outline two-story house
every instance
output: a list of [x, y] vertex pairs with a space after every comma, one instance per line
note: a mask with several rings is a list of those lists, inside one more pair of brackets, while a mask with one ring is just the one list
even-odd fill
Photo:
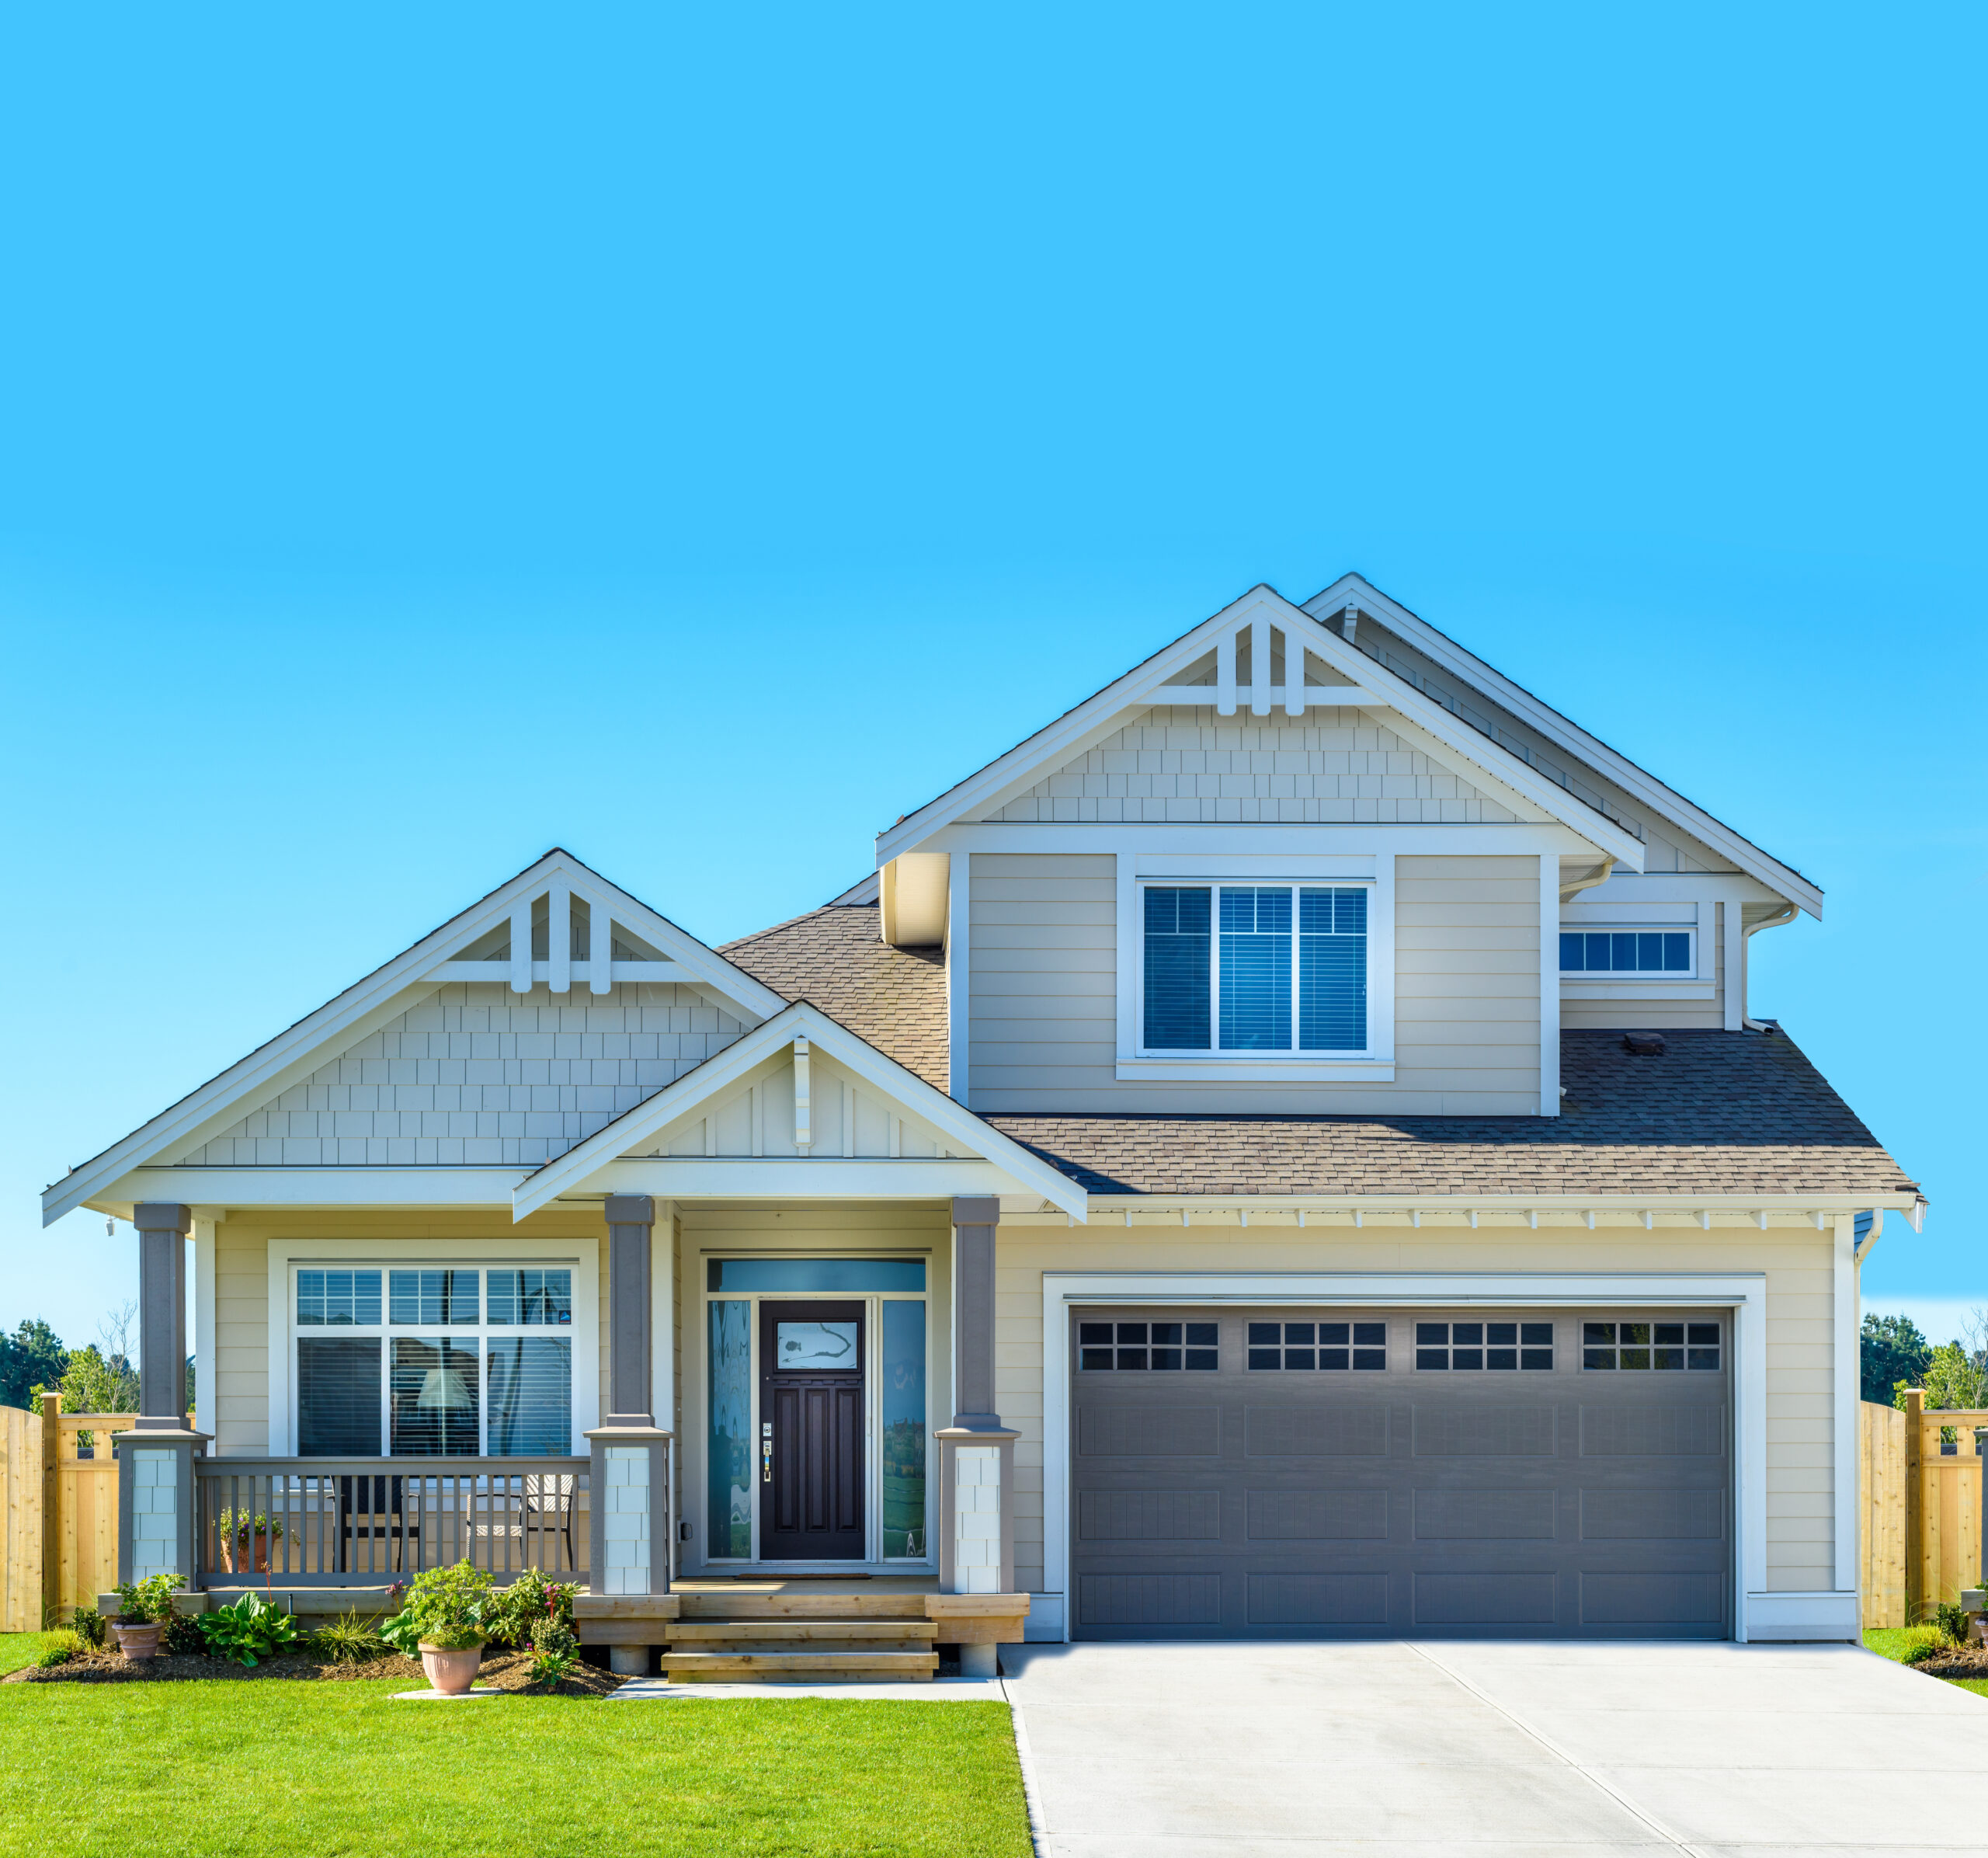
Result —
[[[1020, 1594], [1031, 1638], [1481, 1634], [1851, 1638], [1857, 1633], [1857, 1272], [1884, 1209], [1918, 1216], [1920, 1192], [1778, 1025], [1749, 1016], [1751, 938], [1823, 903], [1816, 886], [1354, 576], [1298, 607], [1260, 586], [880, 837], [872, 875], [824, 908], [718, 949], [557, 851], [47, 1191], [47, 1218], [86, 1205], [141, 1228], [147, 1423], [127, 1444], [126, 1564], [229, 1581], [221, 1508], [280, 1510], [279, 1583], [356, 1586], [454, 1553], [578, 1569], [595, 1592], [594, 1630], [631, 1668], [695, 1614], [732, 1672], [752, 1635], [726, 1638], [713, 1594], [832, 1594], [825, 1576], [861, 1577], [878, 1618], [925, 1613], [913, 1646], [1015, 1635]], [[200, 1429], [187, 1435], [159, 1362], [173, 1363], [190, 1234]], [[760, 1625], [791, 1672], [819, 1651]]]

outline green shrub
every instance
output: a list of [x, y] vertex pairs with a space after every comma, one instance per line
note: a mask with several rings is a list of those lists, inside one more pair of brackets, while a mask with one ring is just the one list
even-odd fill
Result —
[[532, 1629], [530, 1642], [533, 1658], [530, 1675], [531, 1683], [551, 1686], [565, 1678], [579, 1660], [581, 1644], [571, 1625], [560, 1621], [554, 1614], [550, 1613]]
[[108, 1636], [107, 1623], [98, 1609], [89, 1606], [79, 1606], [74, 1609], [71, 1628], [87, 1647], [93, 1650], [103, 1648]]
[[293, 1648], [299, 1636], [295, 1622], [288, 1613], [252, 1593], [245, 1594], [232, 1604], [197, 1616], [197, 1624], [208, 1654], [252, 1667], [262, 1658], [272, 1657]]
[[85, 1654], [88, 1647], [82, 1636], [74, 1630], [64, 1629], [47, 1635], [47, 1641], [36, 1658], [36, 1668], [45, 1669], [54, 1668]]
[[506, 1645], [520, 1647], [532, 1641], [539, 1624], [550, 1618], [569, 1628], [572, 1623], [575, 1585], [548, 1581], [541, 1570], [532, 1567], [495, 1594], [486, 1612], [487, 1628], [492, 1638]]
[[171, 1595], [186, 1586], [185, 1578], [179, 1574], [155, 1574], [139, 1583], [120, 1583], [116, 1588], [120, 1603], [118, 1623], [133, 1626], [163, 1622], [172, 1615]]
[[464, 1559], [454, 1566], [427, 1570], [413, 1580], [403, 1616], [409, 1618], [418, 1642], [447, 1650], [466, 1649], [482, 1645], [491, 1635], [490, 1616], [496, 1596], [492, 1576]]
[[1957, 1602], [1936, 1602], [1930, 1609], [1929, 1625], [1940, 1634], [1946, 1644], [1958, 1646], [1965, 1644], [1968, 1633], [1968, 1618], [1965, 1610]]
[[363, 1618], [356, 1609], [351, 1609], [325, 1623], [309, 1636], [308, 1647], [333, 1663], [352, 1665], [367, 1661], [384, 1654], [388, 1647], [381, 1632], [377, 1617]]
[[200, 1625], [200, 1616], [182, 1614], [176, 1610], [167, 1616], [160, 1641], [162, 1648], [170, 1655], [206, 1655], [207, 1644]]
[[388, 1649], [410, 1659], [418, 1658], [419, 1632], [415, 1618], [411, 1612], [404, 1610], [384, 1620], [378, 1628], [380, 1637]]
[[1940, 1628], [1934, 1625], [1923, 1625], [1906, 1629], [1901, 1661], [1910, 1665], [1922, 1663], [1948, 1649], [1949, 1642]]

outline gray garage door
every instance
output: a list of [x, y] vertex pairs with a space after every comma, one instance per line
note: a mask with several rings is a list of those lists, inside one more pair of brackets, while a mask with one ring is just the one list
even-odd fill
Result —
[[1079, 1638], [1321, 1637], [1383, 1635], [1724, 1637], [1729, 1633], [1732, 1594], [1729, 1317], [1724, 1312], [1147, 1308], [1081, 1309], [1072, 1313], [1072, 1627]]

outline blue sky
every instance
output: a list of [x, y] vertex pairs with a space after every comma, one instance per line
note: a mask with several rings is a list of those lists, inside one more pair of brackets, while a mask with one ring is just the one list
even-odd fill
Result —
[[1988, 1302], [1980, 1115], [1983, 422], [1978, 9], [1141, 7], [689, 10], [43, 9], [12, 19], [1, 69], [1, 764], [16, 878], [0, 927], [16, 983], [0, 1082], [0, 1324], [43, 1313], [75, 1339], [136, 1285], [132, 1234], [82, 1214], [40, 1232], [37, 1191], [558, 841], [712, 941], [808, 908], [868, 869], [873, 833], [1260, 579], [1300, 600], [1353, 567], [1826, 888], [1827, 916], [1757, 941], [1753, 1011], [1780, 1017], [1932, 1196], [1922, 1237], [1895, 1220], [1865, 1274], [1870, 1303], [1934, 1312]]

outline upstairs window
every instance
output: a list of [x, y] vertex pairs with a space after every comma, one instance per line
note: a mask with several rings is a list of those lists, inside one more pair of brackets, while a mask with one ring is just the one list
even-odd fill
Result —
[[1359, 1053], [1368, 1046], [1368, 889], [1361, 885], [1284, 884], [1147, 884], [1142, 889], [1143, 972], [1140, 1047], [1151, 1053]]
[[1608, 931], [1562, 931], [1560, 935], [1560, 970], [1563, 975], [1631, 973], [1694, 976], [1694, 931], [1672, 929], [1611, 929]]

